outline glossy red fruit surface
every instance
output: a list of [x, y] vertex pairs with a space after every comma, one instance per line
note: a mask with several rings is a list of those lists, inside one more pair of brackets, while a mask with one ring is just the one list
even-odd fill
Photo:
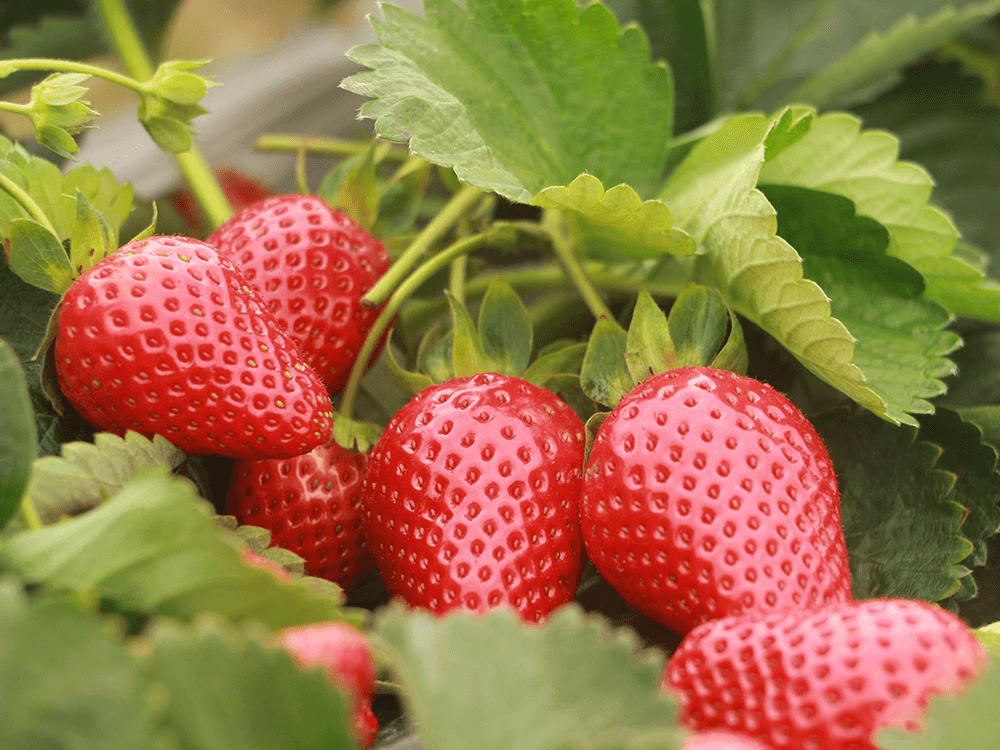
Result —
[[572, 410], [554, 394], [518, 378], [495, 374], [483, 374], [468, 378], [458, 378], [425, 389], [396, 414], [373, 449], [362, 500], [367, 541], [390, 594], [439, 614], [460, 606], [476, 613], [500, 606], [512, 607], [525, 621], [538, 621], [574, 596], [582, 568], [578, 508], [584, 449], [584, 426]]
[[388, 269], [389, 257], [383, 245], [345, 215], [333, 209], [317, 196], [296, 194], [271, 197], [255, 204], [226, 222], [208, 238], [208, 242], [233, 258], [251, 283], [262, 295], [281, 326], [294, 340], [307, 363], [315, 369], [331, 392], [337, 392], [345, 385], [356, 356], [380, 310], [366, 309], [360, 305], [361, 298]]
[[234, 465], [233, 478], [227, 498], [228, 510], [243, 524], [259, 526], [271, 531], [271, 544], [291, 551], [303, 557], [308, 575], [326, 578], [348, 589], [373, 563], [365, 550], [361, 526], [360, 497], [367, 457], [331, 443], [296, 458], [267, 460], [240, 460]]
[[587, 553], [603, 577], [633, 606], [680, 634], [709, 619], [755, 610], [772, 610], [850, 600], [851, 586], [834, 469], [821, 439], [803, 414], [776, 390], [753, 379], [711, 368], [683, 368], [652, 377], [625, 396], [599, 429], [589, 457], [581, 502], [581, 517]]
[[293, 342], [285, 335], [232, 261], [209, 245], [189, 238], [159, 236], [128, 244], [83, 273], [68, 290], [61, 304], [55, 350], [57, 376], [64, 394], [85, 419], [99, 429], [123, 435], [129, 429], [147, 435], [160, 434], [190, 454], [216, 453], [233, 457], [287, 457], [301, 454], [329, 440], [331, 433], [331, 406], [327, 393], [313, 371], [304, 364]]
[[366, 748], [373, 744], [378, 732], [378, 722], [371, 709], [371, 701], [374, 695], [377, 670], [368, 642], [360, 632], [343, 623], [330, 622], [289, 628], [279, 633], [279, 642], [301, 666], [307, 669], [318, 668], [324, 669], [332, 683], [347, 691], [351, 699], [355, 734], [361, 747]]
[[794, 609], [779, 613], [754, 613], [708, 622], [691, 631], [669, 661], [663, 682], [680, 696], [682, 723], [694, 730], [727, 729], [760, 739], [776, 750], [876, 750], [872, 737], [879, 727], [890, 726], [917, 731], [931, 696], [957, 694], [976, 679], [988, 660], [982, 644], [962, 621], [939, 607], [923, 602], [889, 599], [842, 603], [819, 609]]

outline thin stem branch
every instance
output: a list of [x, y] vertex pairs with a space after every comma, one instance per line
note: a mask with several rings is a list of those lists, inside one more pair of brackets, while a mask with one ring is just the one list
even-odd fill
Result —
[[385, 274], [362, 299], [362, 305], [371, 308], [377, 307], [385, 301], [419, 261], [422, 255], [460, 220], [462, 216], [482, 195], [481, 191], [469, 185], [464, 185], [418, 235]]
[[613, 320], [614, 316], [588, 277], [579, 260], [564, 230], [563, 219], [561, 214], [550, 209], [545, 212], [542, 224], [552, 241], [555, 253], [567, 274], [580, 294], [591, 313], [598, 319], [605, 317]]
[[4, 65], [22, 71], [50, 71], [64, 73], [81, 73], [112, 82], [141, 94], [146, 92], [145, 86], [143, 82], [132, 77], [120, 74], [105, 68], [91, 64], [67, 60], [44, 58], [23, 58], [19, 59], [4, 60]]
[[459, 304], [464, 306], [466, 297], [465, 291], [466, 281], [467, 255], [463, 255], [454, 259], [450, 264], [449, 285], [449, 290]]
[[300, 148], [296, 154], [295, 173], [296, 186], [298, 191], [304, 195], [310, 193], [307, 176], [306, 165], [307, 167], [307, 153], [304, 148]]
[[0, 189], [2, 189], [10, 195], [24, 208], [34, 221], [40, 224], [58, 238], [58, 234], [46, 215], [30, 195], [14, 181], [0, 173]]
[[415, 270], [396, 289], [377, 318], [367, 336], [356, 358], [344, 390], [339, 413], [348, 419], [352, 418], [353, 408], [362, 378], [367, 368], [367, 364], [383, 334], [392, 322], [403, 303], [428, 279], [455, 259], [466, 254], [490, 241], [490, 237], [484, 233], [459, 240], [430, 258]]
[[[335, 157], [345, 157], [363, 154], [370, 147], [370, 142], [323, 137], [306, 136], [291, 134], [264, 134], [258, 138], [254, 146], [255, 150], [277, 152], [281, 153], [296, 152], [303, 149], [311, 155], [317, 155]], [[405, 151], [390, 148], [383, 158], [393, 161], [404, 161], [409, 157]]]

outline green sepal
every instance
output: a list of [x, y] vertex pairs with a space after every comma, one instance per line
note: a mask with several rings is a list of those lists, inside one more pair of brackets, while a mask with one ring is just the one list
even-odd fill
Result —
[[161, 64], [150, 79], [143, 85], [148, 93], [178, 105], [190, 106], [199, 103], [209, 88], [218, 85], [208, 77], [189, 72], [206, 64], [207, 60], [200, 61], [168, 61]]
[[158, 219], [158, 210], [156, 202], [154, 200], [151, 205], [152, 207], [152, 215], [150, 223], [142, 230], [127, 242], [134, 242], [146, 239], [152, 236], [155, 232]]
[[746, 375], [749, 365], [749, 355], [738, 316], [731, 310], [728, 310], [730, 326], [730, 333], [727, 341], [711, 363], [712, 368], [726, 370], [739, 374]]
[[0, 391], [3, 395], [3, 405], [0, 409], [0, 529], [16, 513], [29, 481], [32, 463], [37, 453], [37, 434], [32, 407], [25, 376], [16, 354], [7, 342], [0, 338]]
[[451, 328], [445, 328], [443, 324], [438, 322], [428, 330], [422, 338], [418, 348], [417, 357], [418, 369], [428, 375], [434, 383], [443, 382], [455, 377], [452, 360], [454, 333]]
[[375, 169], [375, 155], [378, 148], [389, 148], [386, 143], [380, 147], [375, 139], [363, 153], [344, 160], [327, 174], [316, 194], [333, 207], [343, 212], [369, 232], [378, 219], [380, 198]]
[[454, 335], [452, 354], [452, 365], [456, 377], [469, 377], [485, 372], [495, 372], [497, 365], [486, 352], [481, 339], [467, 310], [449, 291], [444, 291], [449, 304]]
[[536, 359], [523, 373], [521, 377], [531, 383], [542, 386], [553, 376], [562, 374], [579, 375], [587, 349], [588, 344], [565, 340], [561, 340], [553, 343], [541, 351]]
[[23, 281], [37, 287], [62, 295], [72, 284], [74, 277], [73, 268], [60, 240], [41, 224], [28, 219], [14, 219], [6, 226], [5, 251], [10, 267]]
[[364, 452], [370, 449], [377, 441], [382, 433], [382, 428], [375, 424], [347, 418], [340, 413], [334, 414], [333, 437], [337, 444], [349, 450]]
[[498, 372], [510, 375], [520, 375], [528, 366], [532, 350], [533, 330], [531, 319], [525, 307], [510, 285], [498, 276], [491, 282], [481, 303], [478, 319], [478, 332], [485, 354], [494, 362]]
[[90, 77], [84, 74], [57, 74], [49, 76], [33, 87], [27, 113], [33, 124], [37, 141], [64, 158], [70, 158], [80, 150], [72, 136], [89, 127], [89, 123], [99, 114], [81, 99], [88, 89], [77, 84]]
[[611, 412], [600, 411], [592, 415], [585, 423], [585, 435], [586, 437], [584, 466], [589, 460], [589, 456], [598, 432]]
[[678, 367], [702, 367], [710, 364], [723, 345], [727, 328], [728, 310], [719, 293], [707, 287], [690, 284], [680, 294], [670, 312], [668, 326], [677, 354]]
[[432, 386], [434, 382], [431, 378], [422, 373], [405, 370], [397, 361], [392, 351], [392, 347], [386, 347], [386, 361], [392, 375], [393, 379], [400, 388], [411, 395], [415, 395], [428, 387]]
[[627, 332], [615, 322], [603, 317], [596, 323], [589, 340], [580, 375], [583, 390], [592, 400], [609, 407], [614, 407], [622, 397], [634, 387], [634, 382], [626, 364], [625, 356], [627, 349]]
[[634, 383], [639, 383], [667, 370], [678, 367], [678, 358], [674, 346], [666, 317], [648, 292], [644, 289], [639, 293], [628, 330], [626, 343], [625, 362]]
[[190, 150], [192, 141], [188, 128], [182, 121], [175, 118], [153, 115], [143, 115], [140, 109], [140, 119], [144, 127], [157, 145], [163, 150], [173, 153], [184, 153]]
[[117, 236], [107, 219], [96, 210], [80, 189], [76, 191], [76, 220], [73, 226], [70, 239], [70, 261], [76, 275], [81, 274], [117, 249]]

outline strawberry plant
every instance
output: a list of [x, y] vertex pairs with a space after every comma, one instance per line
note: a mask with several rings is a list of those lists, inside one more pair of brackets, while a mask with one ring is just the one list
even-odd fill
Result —
[[[294, 193], [210, 166], [198, 142], [214, 81], [204, 60], [157, 59], [176, 2], [45, 0], [0, 12], [0, 111], [31, 127], [21, 143], [0, 134], [0, 747], [216, 749], [287, 748], [678, 748], [984, 750], [996, 745], [1000, 616], [1000, 275], [998, 264], [1000, 0], [887, 2], [444, 0], [379, 5], [364, 22], [370, 41], [346, 51], [356, 71], [336, 83], [355, 96], [356, 140], [312, 133], [258, 133], [259, 156], [296, 165]], [[179, 196], [137, 196], [122, 173], [78, 159], [102, 118], [90, 96], [95, 78], [128, 92], [148, 147], [171, 153], [186, 184]], [[117, 56], [114, 69], [91, 61], [98, 51]]]

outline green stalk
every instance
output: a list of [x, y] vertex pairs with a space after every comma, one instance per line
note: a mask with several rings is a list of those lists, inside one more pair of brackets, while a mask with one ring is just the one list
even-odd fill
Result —
[[[98, 0], [98, 7], [119, 55], [127, 70], [135, 77], [144, 80], [149, 80], [155, 73], [153, 63], [129, 14], [123, 0]], [[173, 156], [213, 229], [219, 226], [233, 215], [233, 210], [218, 181], [197, 145], [193, 141], [190, 151]], [[142, 88], [136, 90], [142, 93]]]
[[295, 167], [295, 177], [297, 190], [302, 194], [308, 194], [311, 192], [308, 185], [307, 173], [306, 169], [307, 163], [307, 153], [304, 148], [300, 148], [297, 153]]
[[566, 234], [562, 215], [558, 212], [548, 209], [544, 215], [542, 225], [553, 242], [553, 248], [566, 273], [580, 294], [588, 308], [597, 320], [604, 317], [614, 321], [614, 316], [588, 277], [579, 260]]
[[139, 94], [145, 94], [146, 90], [143, 82], [132, 77], [123, 75], [105, 68], [86, 63], [67, 60], [43, 58], [22, 58], [3, 61], [5, 67], [9, 66], [20, 71], [49, 71], [63, 73], [80, 73], [106, 80], [131, 90]]
[[348, 419], [352, 418], [354, 403], [368, 363], [384, 333], [405, 301], [428, 279], [455, 259], [466, 254], [490, 241], [490, 237], [484, 233], [459, 240], [430, 258], [415, 270], [396, 289], [377, 318], [367, 336], [356, 358], [344, 390], [339, 413]]
[[44, 526], [34, 506], [27, 493], [22, 496], [20, 503], [20, 510], [25, 523], [29, 530], [35, 530], [40, 529]]
[[[323, 137], [317, 137], [288, 134], [263, 134], [256, 142], [254, 148], [259, 151], [269, 151], [283, 153], [305, 150], [308, 154], [336, 157], [347, 157], [363, 154], [370, 146], [369, 142]], [[393, 161], [405, 161], [409, 156], [403, 151], [390, 148], [382, 158]]]
[[385, 301], [419, 261], [421, 256], [438, 240], [442, 237], [459, 221], [462, 216], [482, 195], [481, 191], [469, 185], [464, 185], [452, 198], [404, 251], [388, 271], [362, 299], [362, 305], [369, 308], [375, 308]]
[[15, 182], [1, 173], [0, 174], [0, 187], [12, 197], [28, 212], [32, 219], [41, 225], [55, 236], [60, 239], [55, 229], [43, 211], [27, 192], [26, 192]]
[[464, 306], [466, 297], [466, 281], [467, 255], [461, 255], [453, 260], [450, 265], [449, 284], [449, 290], [458, 303]]

